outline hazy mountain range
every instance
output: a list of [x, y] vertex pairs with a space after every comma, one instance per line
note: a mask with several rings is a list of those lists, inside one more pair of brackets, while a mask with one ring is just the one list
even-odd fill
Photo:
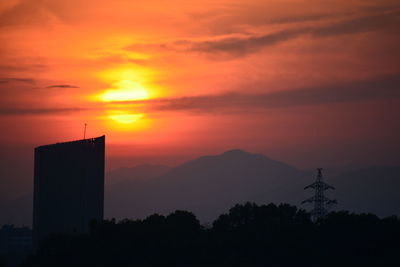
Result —
[[[312, 190], [303, 190], [304, 186], [312, 183], [315, 178], [315, 172], [300, 170], [287, 164], [270, 159], [264, 155], [247, 153], [241, 150], [231, 150], [219, 155], [201, 157], [173, 168], [160, 165], [142, 165], [129, 168], [122, 168], [106, 173], [105, 202], [105, 217], [118, 219], [129, 218], [143, 218], [153, 213], [166, 213], [179, 209], [192, 211], [204, 222], [210, 222], [235, 204], [250, 201], [258, 203], [285, 202], [300, 206], [300, 202], [313, 194]], [[397, 191], [400, 185], [400, 166], [375, 166], [366, 168], [360, 168], [332, 173], [326, 177], [326, 182], [336, 187], [335, 191], [326, 193], [328, 197], [337, 199], [339, 203], [335, 209], [345, 209], [357, 212], [371, 212], [381, 216], [400, 215], [400, 195]], [[30, 225], [32, 213], [32, 192], [21, 198], [0, 205], [0, 224], [10, 223]], [[312, 207], [303, 204], [303, 208], [309, 209]]]

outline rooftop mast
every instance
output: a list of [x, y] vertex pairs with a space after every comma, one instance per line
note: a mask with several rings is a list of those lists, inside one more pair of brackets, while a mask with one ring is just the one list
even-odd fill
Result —
[[87, 123], [85, 123], [84, 126], [84, 135], [83, 139], [85, 139], [86, 135], [86, 131]]

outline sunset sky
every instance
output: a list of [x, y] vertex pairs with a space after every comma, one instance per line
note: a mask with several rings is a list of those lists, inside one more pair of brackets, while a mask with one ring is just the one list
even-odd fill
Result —
[[0, 4], [0, 184], [2, 198], [20, 194], [30, 188], [33, 175], [33, 148], [40, 145], [83, 138], [84, 124], [87, 123], [87, 138], [106, 134], [107, 152], [107, 169], [146, 163], [177, 164], [197, 156], [218, 153], [235, 148], [256, 152], [301, 168], [351, 165], [400, 164], [400, 87], [400, 1], [352, 0], [303, 1], [267, 0], [140, 1], [122, 0], [2, 0]]

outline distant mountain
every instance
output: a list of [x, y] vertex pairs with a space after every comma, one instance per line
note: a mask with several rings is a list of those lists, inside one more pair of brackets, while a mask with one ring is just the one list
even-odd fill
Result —
[[106, 189], [106, 216], [120, 218], [129, 217], [133, 218], [146, 216], [154, 212], [167, 213], [176, 209], [191, 210], [202, 220], [211, 221], [218, 215], [237, 203], [252, 201], [259, 203], [280, 202], [286, 202], [297, 204], [302, 200], [302, 189], [305, 182], [309, 180], [310, 174], [283, 163], [272, 160], [262, 155], [248, 153], [241, 150], [232, 150], [216, 156], [205, 156], [188, 162], [170, 170], [157, 178], [149, 179], [132, 179], [128, 187], [126, 183], [114, 184]]
[[106, 174], [106, 184], [110, 184], [110, 185], [123, 182], [129, 182], [136, 179], [147, 179], [163, 175], [172, 168], [164, 165], [142, 164], [144, 165], [138, 165], [134, 167], [126, 167], [117, 169], [111, 171]]
[[330, 182], [337, 188], [332, 195], [339, 200], [338, 209], [345, 209], [358, 212], [373, 213], [381, 216], [400, 215], [400, 195], [399, 191], [400, 185], [400, 166], [375, 166], [371, 167], [366, 167], [341, 173], [330, 179]]
[[[128, 179], [123, 183], [117, 183], [106, 188], [106, 216], [118, 218], [141, 218], [156, 212], [165, 214], [177, 209], [183, 209], [192, 211], [203, 221], [212, 221], [215, 217], [228, 209], [235, 204], [250, 201], [258, 203], [285, 202], [310, 210], [312, 205], [300, 205], [301, 201], [313, 195], [313, 190], [303, 190], [304, 186], [312, 183], [315, 179], [316, 172], [312, 171], [303, 171], [287, 164], [270, 159], [263, 155], [250, 153], [240, 150], [231, 150], [219, 155], [201, 157], [170, 169], [165, 173], [151, 179]], [[345, 172], [337, 169], [330, 176], [328, 168], [326, 181], [337, 189], [333, 191], [327, 191], [326, 196], [339, 200], [335, 210], [348, 210], [354, 212], [371, 212], [381, 216], [400, 215], [400, 195], [397, 190], [400, 186], [400, 166], [377, 166], [360, 168], [345, 168]]]
[[[218, 215], [226, 211], [235, 204], [251, 201], [261, 204], [272, 202], [276, 203], [285, 202], [310, 210], [312, 206], [301, 206], [300, 202], [313, 194], [312, 190], [303, 190], [304, 186], [313, 182], [315, 178], [315, 171], [303, 171], [287, 164], [270, 159], [263, 155], [250, 153], [240, 150], [231, 150], [219, 155], [201, 157], [185, 163], [174, 168], [160, 165], [141, 165], [130, 168], [122, 168], [106, 173], [105, 200], [105, 217], [118, 219], [129, 218], [143, 218], [150, 214], [157, 212], [165, 214], [178, 209], [184, 209], [194, 212], [202, 222], [211, 221]], [[377, 166], [373, 167], [354, 168], [343, 171], [336, 169], [333, 173], [327, 168], [326, 182], [336, 187], [335, 191], [327, 192], [327, 196], [339, 200], [336, 209], [344, 209], [356, 212], [371, 212], [381, 216], [400, 215], [400, 195], [397, 190], [400, 186], [400, 166]], [[0, 203], [0, 224], [9, 223], [30, 225], [32, 218], [32, 193], [29, 193], [15, 200]]]

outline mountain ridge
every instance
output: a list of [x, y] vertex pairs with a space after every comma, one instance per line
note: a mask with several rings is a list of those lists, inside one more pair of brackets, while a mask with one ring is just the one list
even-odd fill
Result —
[[[143, 218], [155, 212], [165, 214], [178, 209], [185, 209], [193, 212], [203, 221], [212, 221], [216, 215], [225, 212], [235, 204], [250, 201], [262, 204], [271, 202], [278, 203], [283, 202], [293, 204], [310, 210], [311, 206], [300, 206], [301, 201], [313, 195], [312, 190], [303, 190], [304, 186], [313, 182], [315, 178], [315, 171], [301, 170], [285, 163], [271, 159], [261, 154], [250, 153], [239, 149], [232, 149], [219, 154], [199, 157], [174, 167], [154, 164], [144, 164], [121, 168], [106, 173], [105, 198], [105, 218]], [[400, 166], [376, 166], [347, 169], [331, 173], [327, 168], [325, 181], [337, 189], [326, 193], [328, 197], [337, 199], [339, 203], [335, 209], [345, 209], [353, 212], [372, 212], [380, 216], [400, 215], [400, 209], [396, 203], [400, 203], [400, 196], [397, 191], [400, 185]], [[18, 225], [31, 225], [32, 215], [32, 191], [18, 198], [0, 203], [0, 225], [6, 223], [14, 223]]]

